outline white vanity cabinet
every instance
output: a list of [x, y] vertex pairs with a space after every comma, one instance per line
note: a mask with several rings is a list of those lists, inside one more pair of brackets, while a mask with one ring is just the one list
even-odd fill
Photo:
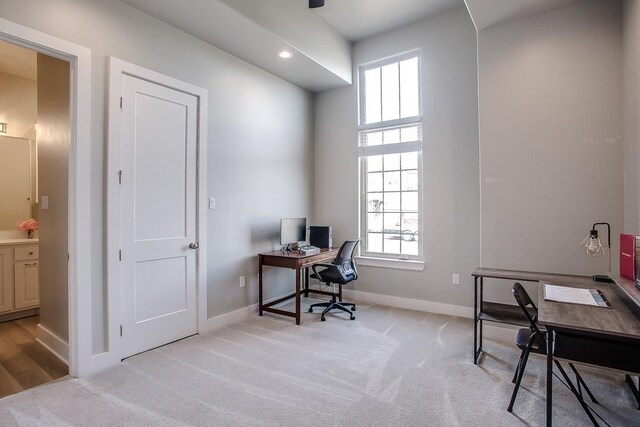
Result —
[[27, 242], [19, 241], [0, 242], [0, 315], [12, 314], [24, 310], [37, 308], [40, 304], [39, 295], [39, 252], [37, 242], [27, 240]]

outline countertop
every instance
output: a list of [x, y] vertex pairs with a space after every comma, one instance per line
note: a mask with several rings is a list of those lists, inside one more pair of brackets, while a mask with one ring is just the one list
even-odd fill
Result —
[[39, 244], [39, 239], [37, 238], [28, 239], [26, 238], [14, 238], [12, 239], [0, 239], [0, 246], [17, 245]]

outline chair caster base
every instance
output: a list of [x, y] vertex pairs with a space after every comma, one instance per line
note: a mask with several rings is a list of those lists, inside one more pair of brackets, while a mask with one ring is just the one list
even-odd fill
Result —
[[321, 318], [321, 322], [322, 320], [323, 322], [327, 320], [326, 319], [323, 315]]
[[354, 305], [351, 309], [351, 311], [356, 311], [356, 307]]
[[309, 308], [308, 311], [309, 313], [313, 313], [313, 308]]
[[350, 320], [355, 320], [355, 316], [352, 315], [350, 318]]

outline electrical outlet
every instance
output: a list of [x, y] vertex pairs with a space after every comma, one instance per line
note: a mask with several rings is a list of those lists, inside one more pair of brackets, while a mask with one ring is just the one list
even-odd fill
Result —
[[216, 208], [216, 201], [215, 197], [209, 197], [209, 210], [215, 210]]
[[460, 279], [459, 274], [453, 274], [452, 277], [452, 283], [455, 285], [459, 285], [460, 283]]
[[245, 287], [245, 276], [241, 276], [239, 279], [239, 286], [242, 287], [240, 288]]

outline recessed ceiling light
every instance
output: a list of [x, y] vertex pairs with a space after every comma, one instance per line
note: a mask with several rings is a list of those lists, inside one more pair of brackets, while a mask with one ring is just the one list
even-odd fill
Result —
[[288, 59], [292, 57], [293, 55], [290, 51], [286, 50], [280, 50], [282, 51], [278, 52], [278, 57], [282, 58], [283, 59]]

